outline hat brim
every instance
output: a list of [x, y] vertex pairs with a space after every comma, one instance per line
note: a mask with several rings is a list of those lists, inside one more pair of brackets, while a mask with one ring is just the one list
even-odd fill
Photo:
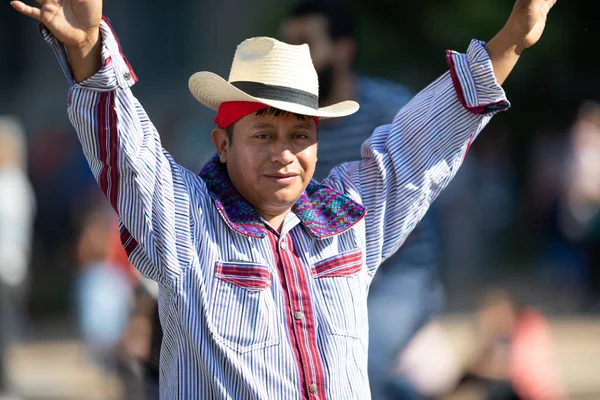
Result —
[[281, 110], [308, 116], [313, 116], [321, 118], [336, 118], [348, 116], [355, 113], [359, 108], [359, 104], [354, 101], [345, 101], [321, 108], [315, 109], [295, 103], [256, 97], [250, 95], [237, 88], [221, 77], [211, 72], [203, 71], [192, 75], [189, 80], [189, 89], [193, 96], [202, 104], [216, 111], [223, 102], [236, 101], [244, 101], [259, 102]]

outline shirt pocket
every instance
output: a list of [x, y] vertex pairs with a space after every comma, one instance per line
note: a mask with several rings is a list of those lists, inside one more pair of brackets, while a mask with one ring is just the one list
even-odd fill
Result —
[[237, 352], [244, 353], [279, 344], [279, 339], [277, 332], [277, 316], [273, 297], [270, 288], [272, 280], [271, 273], [268, 267], [264, 265], [244, 262], [228, 262], [216, 261], [215, 266], [215, 275], [212, 299], [211, 315], [212, 325], [211, 330], [216, 339]]
[[366, 301], [366, 289], [363, 284], [361, 273], [364, 263], [363, 250], [356, 248], [322, 260], [314, 264], [311, 270], [322, 305], [319, 309], [320, 322], [331, 334], [359, 338], [367, 326]]

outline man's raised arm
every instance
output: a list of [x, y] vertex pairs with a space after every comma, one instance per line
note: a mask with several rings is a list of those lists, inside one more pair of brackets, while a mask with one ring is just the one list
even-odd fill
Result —
[[419, 93], [398, 113], [390, 125], [380, 126], [362, 146], [362, 161], [343, 165], [335, 169], [323, 183], [345, 192], [363, 204], [369, 211], [366, 217], [367, 267], [373, 275], [381, 263], [395, 252], [425, 214], [432, 203], [455, 175], [462, 163], [471, 144], [494, 114], [510, 106], [500, 85], [508, 76], [518, 60], [521, 52], [539, 40], [544, 28], [547, 14], [557, 0], [517, 0], [512, 13], [505, 26], [488, 44], [473, 39], [466, 53], [447, 52], [447, 61], [451, 69]]
[[37, 0], [41, 8], [30, 7], [17, 1], [11, 3], [17, 11], [42, 22], [42, 35], [51, 45], [61, 64], [70, 84], [68, 115], [77, 132], [90, 167], [103, 192], [119, 215], [122, 226], [121, 239], [132, 263], [147, 276], [166, 285], [174, 281], [196, 255], [194, 243], [191, 218], [198, 222], [203, 218], [199, 209], [190, 205], [191, 197], [202, 198], [201, 182], [195, 175], [177, 165], [162, 147], [159, 135], [130, 89], [137, 79], [121, 51], [118, 41], [107, 21], [102, 18], [102, 0]]

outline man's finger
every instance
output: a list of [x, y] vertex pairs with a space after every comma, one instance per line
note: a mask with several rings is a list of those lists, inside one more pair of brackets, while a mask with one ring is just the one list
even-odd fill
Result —
[[[525, 0], [521, 2], [525, 9], [526, 8], [533, 7], [537, 9], [539, 7], [547, 7], [547, 6], [551, 7], [556, 1], [557, 0]], [[550, 4], [547, 3], [552, 3]]]
[[540, 9], [543, 14], [547, 15], [552, 7], [553, 7], [557, 0], [546, 0], [542, 5]]
[[22, 14], [30, 17], [35, 19], [39, 21], [41, 20], [41, 13], [40, 9], [29, 6], [20, 1], [13, 1], [9, 4], [17, 11]]

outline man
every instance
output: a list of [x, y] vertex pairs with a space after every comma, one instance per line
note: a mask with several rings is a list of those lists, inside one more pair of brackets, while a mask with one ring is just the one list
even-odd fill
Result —
[[[406, 88], [381, 80], [357, 75], [353, 69], [357, 50], [356, 26], [351, 11], [343, 1], [309, 0], [296, 3], [281, 27], [282, 41], [297, 45], [308, 44], [318, 77], [320, 106], [327, 106], [349, 97], [360, 103], [360, 110], [348, 118], [324, 120], [319, 123], [319, 157], [313, 178], [319, 181], [326, 178], [332, 168], [342, 163], [360, 159], [360, 146], [368, 138], [375, 127], [391, 122], [398, 111], [413, 96]], [[370, 287], [368, 301], [369, 327], [369, 380], [373, 399], [386, 398], [384, 391], [389, 391], [390, 397], [397, 398], [397, 378], [393, 373], [396, 355], [420, 327], [432, 314], [440, 309], [442, 287], [438, 271], [438, 251], [433, 218], [428, 214], [407, 240], [401, 251], [397, 253], [380, 268]], [[155, 375], [158, 380], [158, 364], [155, 356], [154, 362], [148, 364], [150, 377]], [[155, 337], [160, 338], [160, 325], [155, 323], [153, 331]], [[153, 353], [158, 355], [158, 349], [153, 348]]]
[[44, 23], [43, 35], [53, 47], [71, 84], [68, 113], [76, 129], [91, 168], [122, 222], [122, 240], [131, 262], [160, 285], [160, 314], [164, 333], [160, 374], [161, 398], [204, 399], [285, 399], [368, 398], [366, 298], [369, 284], [381, 262], [395, 252], [457, 170], [470, 144], [496, 111], [509, 107], [501, 85], [517, 62], [521, 53], [540, 39], [553, 0], [519, 0], [505, 27], [486, 45], [474, 40], [466, 55], [448, 53], [451, 71], [434, 82], [398, 113], [391, 125], [378, 127], [362, 149], [362, 160], [337, 166], [321, 184], [312, 181], [317, 156], [317, 125], [320, 118], [346, 117], [359, 109], [353, 100], [319, 108], [317, 76], [307, 46], [293, 46], [268, 38], [251, 38], [238, 45], [228, 81], [208, 72], [199, 72], [190, 77], [190, 91], [203, 104], [218, 111], [212, 137], [218, 154], [198, 176], [178, 166], [161, 146], [160, 138], [130, 88], [137, 79], [122, 53], [113, 31], [102, 17], [102, 1], [72, 2], [41, 0], [41, 10], [17, 1], [11, 3], [16, 10]]
[[[283, 42], [294, 44], [308, 44], [319, 80], [319, 104], [326, 107], [348, 97], [360, 102], [360, 110], [351, 116], [341, 119], [324, 120], [319, 125], [319, 155], [314, 177], [318, 180], [323, 180], [336, 165], [360, 159], [361, 144], [367, 140], [374, 128], [391, 122], [398, 111], [413, 96], [406, 88], [381, 80], [358, 75], [353, 69], [357, 51], [357, 31], [352, 13], [346, 2], [331, 0], [305, 0], [296, 4], [281, 28]], [[373, 399], [397, 398], [405, 392], [401, 379], [394, 374], [396, 356], [414, 334], [435, 312], [440, 310], [442, 301], [442, 285], [438, 269], [439, 251], [434, 222], [429, 212], [407, 239], [401, 250], [385, 262], [379, 270], [370, 287], [368, 299], [369, 329], [369, 381]]]

